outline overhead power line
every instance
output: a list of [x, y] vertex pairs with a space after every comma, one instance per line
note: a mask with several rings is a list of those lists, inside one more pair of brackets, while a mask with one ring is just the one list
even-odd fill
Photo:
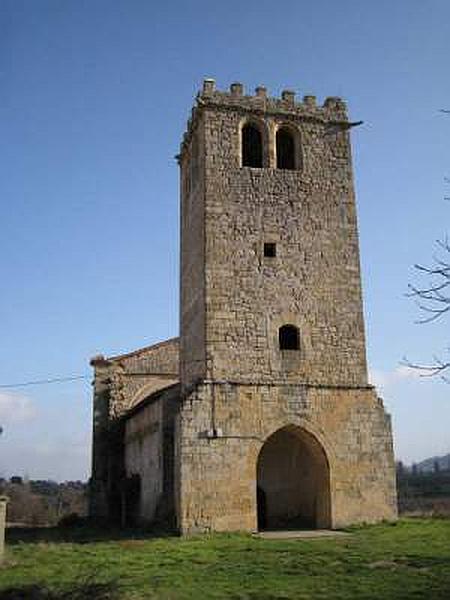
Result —
[[61, 377], [49, 379], [37, 380], [30, 381], [17, 383], [7, 384], [0, 384], [0, 389], [13, 388], [25, 387], [39, 385], [45, 385], [58, 383], [69, 382], [79, 380], [88, 379], [92, 376], [88, 375], [76, 375], [78, 376], [65, 377]]

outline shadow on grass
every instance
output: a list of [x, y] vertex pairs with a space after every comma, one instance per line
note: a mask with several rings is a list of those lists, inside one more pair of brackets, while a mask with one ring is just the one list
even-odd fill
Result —
[[82, 544], [96, 542], [118, 541], [128, 539], [148, 539], [166, 537], [175, 537], [179, 535], [175, 530], [166, 528], [122, 528], [115, 526], [104, 524], [98, 524], [91, 522], [84, 523], [69, 527], [11, 527], [6, 530], [6, 542], [9, 546], [21, 543], [77, 543]]
[[0, 600], [84, 600], [88, 599], [93, 600], [115, 600], [119, 597], [118, 586], [113, 582], [102, 583], [92, 582], [84, 582], [71, 587], [58, 590], [54, 590], [40, 585], [29, 585], [18, 587], [13, 587], [0, 591]]

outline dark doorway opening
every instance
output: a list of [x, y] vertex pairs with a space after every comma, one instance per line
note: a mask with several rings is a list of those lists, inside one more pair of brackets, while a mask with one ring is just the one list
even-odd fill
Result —
[[331, 527], [329, 469], [324, 450], [315, 437], [299, 427], [290, 426], [279, 430], [267, 439], [260, 452], [257, 465], [257, 493], [258, 529], [282, 529], [327, 528]]

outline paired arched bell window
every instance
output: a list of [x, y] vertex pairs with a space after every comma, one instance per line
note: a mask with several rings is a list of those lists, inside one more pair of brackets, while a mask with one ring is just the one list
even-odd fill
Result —
[[295, 170], [296, 166], [296, 157], [295, 140], [291, 131], [286, 127], [282, 127], [276, 131], [276, 165], [278, 169]]
[[263, 164], [263, 144], [261, 131], [253, 123], [246, 123], [242, 129], [242, 166], [245, 167], [262, 168]]
[[290, 324], [286, 324], [279, 328], [279, 350], [300, 350], [300, 342], [299, 329], [294, 325]]
[[[241, 132], [241, 164], [244, 167], [261, 168], [264, 166], [264, 145], [267, 141], [264, 137], [261, 128], [256, 124], [252, 122], [248, 122], [243, 125]], [[294, 170], [298, 168], [300, 161], [297, 155], [298, 151], [298, 146], [295, 133], [289, 126], [281, 126], [276, 132], [275, 138], [276, 168], [286, 170]]]

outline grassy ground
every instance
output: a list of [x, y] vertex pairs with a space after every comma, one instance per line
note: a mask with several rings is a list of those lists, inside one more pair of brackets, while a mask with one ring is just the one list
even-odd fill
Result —
[[245, 535], [214, 535], [187, 539], [171, 538], [136, 538], [111, 535], [96, 536], [81, 530], [68, 532], [54, 531], [41, 532], [37, 537], [34, 531], [25, 539], [24, 532], [11, 532], [6, 563], [0, 570], [0, 600], [22, 598], [29, 600], [104, 600], [114, 598], [136, 600], [145, 598], [163, 600], [197, 599], [270, 600], [334, 599], [450, 600], [450, 519], [409, 519], [390, 525], [380, 525], [354, 529], [350, 537], [310, 540], [264, 540]]

